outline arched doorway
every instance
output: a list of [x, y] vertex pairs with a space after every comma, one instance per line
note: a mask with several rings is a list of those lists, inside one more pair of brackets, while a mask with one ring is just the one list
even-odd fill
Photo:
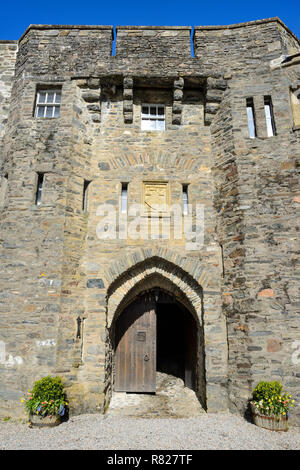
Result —
[[115, 325], [115, 356], [114, 391], [142, 393], [156, 393], [156, 373], [160, 372], [174, 376], [183, 380], [186, 387], [197, 390], [197, 365], [199, 338], [199, 328], [191, 312], [171, 294], [161, 288], [156, 287], [139, 295], [127, 305], [117, 318]]

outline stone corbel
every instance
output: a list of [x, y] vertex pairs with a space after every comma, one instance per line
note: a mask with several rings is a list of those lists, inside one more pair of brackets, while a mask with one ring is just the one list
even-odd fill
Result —
[[133, 121], [133, 78], [129, 77], [124, 77], [123, 80], [123, 108], [124, 122], [127, 124], [131, 124]]
[[182, 110], [183, 89], [184, 85], [184, 80], [182, 77], [178, 77], [180, 78], [174, 80], [173, 89], [173, 95], [172, 116], [172, 124], [179, 125], [181, 124]]
[[222, 79], [209, 78], [207, 80], [207, 85], [205, 105], [205, 115], [204, 117], [205, 125], [210, 125], [216, 113], [218, 112], [220, 104], [222, 100], [224, 91], [227, 86], [226, 80]]
[[80, 86], [83, 88], [82, 95], [83, 100], [87, 103], [87, 108], [91, 115], [93, 122], [101, 122], [101, 86], [100, 79], [92, 78], [88, 78], [90, 79], [85, 80], [84, 86]]

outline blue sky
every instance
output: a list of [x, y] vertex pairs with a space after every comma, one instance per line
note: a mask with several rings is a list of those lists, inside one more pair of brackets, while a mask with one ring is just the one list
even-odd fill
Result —
[[204, 1], [198, 0], [139, 0], [110, 0], [89, 0], [85, 1], [69, 0], [50, 0], [46, 1], [40, 0], [14, 0], [3, 2], [1, 6], [0, 29], [0, 39], [18, 39], [25, 30], [29, 24], [57, 24], [124, 25], [219, 25], [236, 23], [277, 16], [300, 38], [300, 0], [208, 0]]

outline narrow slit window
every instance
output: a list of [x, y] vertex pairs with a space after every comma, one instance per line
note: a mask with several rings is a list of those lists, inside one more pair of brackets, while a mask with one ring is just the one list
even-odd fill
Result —
[[276, 131], [275, 124], [273, 109], [272, 100], [270, 96], [265, 96], [264, 99], [264, 104], [266, 121], [267, 131], [267, 136], [270, 137], [276, 135]]
[[56, 118], [60, 116], [61, 93], [61, 89], [54, 89], [50, 90], [41, 90], [37, 91], [35, 113], [35, 118]]
[[122, 183], [121, 192], [121, 213], [127, 213], [128, 195], [128, 183]]
[[4, 174], [3, 178], [0, 181], [1, 181], [0, 188], [0, 208], [4, 207], [6, 197], [8, 188], [8, 174]]
[[182, 201], [183, 211], [183, 215], [187, 215], [188, 213], [188, 186], [187, 184], [183, 184], [182, 187]]
[[254, 109], [254, 105], [253, 98], [248, 98], [246, 101], [247, 112], [248, 122], [249, 137], [251, 138], [255, 138], [257, 136], [256, 129], [255, 114]]
[[88, 189], [90, 182], [91, 181], [85, 180], [84, 181], [83, 189], [82, 204], [82, 210], [85, 212], [87, 212], [88, 208]]
[[44, 173], [38, 173], [37, 187], [36, 196], [36, 205], [40, 206], [42, 201], [42, 197], [44, 178]]
[[221, 251], [222, 267], [222, 277], [226, 276], [225, 275], [225, 271], [224, 258], [224, 254], [223, 245], [220, 245]]

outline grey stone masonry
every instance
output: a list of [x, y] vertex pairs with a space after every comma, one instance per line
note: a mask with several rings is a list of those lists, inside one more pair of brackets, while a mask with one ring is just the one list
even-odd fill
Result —
[[15, 66], [16, 56], [18, 48], [18, 44], [17, 41], [8, 41], [0, 40], [0, 166], [2, 159], [2, 142], [4, 137], [5, 129], [5, 125], [7, 121], [9, 109], [10, 98], [13, 81]]
[[[259, 380], [280, 380], [297, 402], [290, 415], [293, 423], [300, 424], [300, 310], [299, 229], [300, 191], [299, 183], [300, 139], [300, 42], [278, 17], [239, 24], [224, 26], [195, 26], [192, 39], [191, 27], [147, 26], [117, 26], [116, 31], [116, 54], [112, 55], [114, 34], [111, 26], [30, 25], [18, 41], [0, 41], [0, 159], [1, 163], [0, 222], [0, 413], [8, 416], [25, 414], [19, 400], [36, 379], [49, 374], [61, 375], [66, 387], [71, 414], [107, 411], [114, 388], [116, 321], [136, 297], [157, 288], [171, 296], [193, 316], [196, 327], [194, 353], [195, 393], [204, 411], [245, 413], [254, 387]], [[170, 207], [183, 207], [184, 201], [189, 203], [192, 233], [202, 234], [201, 242], [191, 248], [188, 231], [175, 237], [176, 221], [171, 210], [161, 211], [154, 219], [171, 225], [167, 238], [155, 230], [147, 238], [130, 232], [136, 221], [131, 208], [142, 204], [141, 224], [148, 224], [153, 204], [162, 201]], [[48, 93], [47, 113], [40, 118], [36, 110], [38, 94]], [[144, 128], [142, 105], [149, 106], [149, 131]], [[117, 219], [103, 222], [104, 207]], [[121, 205], [121, 195], [126, 198], [125, 216]], [[191, 38], [194, 45], [194, 57], [191, 57]], [[203, 219], [197, 217], [203, 209]]]

